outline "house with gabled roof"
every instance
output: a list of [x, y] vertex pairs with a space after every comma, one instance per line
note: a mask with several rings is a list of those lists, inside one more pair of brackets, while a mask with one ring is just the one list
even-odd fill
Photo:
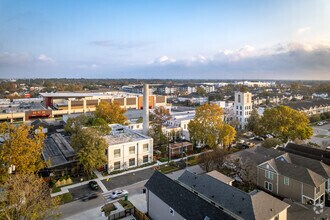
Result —
[[306, 204], [324, 204], [325, 198], [325, 193], [330, 191], [330, 167], [320, 161], [281, 151], [271, 148], [264, 148], [259, 146], [230, 155], [232, 159], [238, 158], [241, 164], [246, 167], [249, 163], [251, 165], [250, 174], [252, 173], [252, 182], [261, 188], [270, 193], [286, 198]]
[[200, 194], [211, 200], [215, 205], [235, 214], [238, 219], [262, 220], [271, 219], [276, 219], [278, 220], [287, 219], [287, 212], [288, 204], [260, 190], [255, 190], [249, 193], [247, 193], [222, 181], [212, 176], [214, 175], [205, 174], [197, 175], [186, 170], [177, 180], [190, 188], [196, 193]]

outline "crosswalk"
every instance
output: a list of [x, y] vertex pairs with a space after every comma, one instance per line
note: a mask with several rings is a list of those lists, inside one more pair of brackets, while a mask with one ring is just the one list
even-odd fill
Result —
[[103, 196], [105, 201], [108, 202], [113, 202], [114, 201], [111, 197], [112, 192], [111, 191], [107, 191], [109, 192], [102, 193], [102, 197]]

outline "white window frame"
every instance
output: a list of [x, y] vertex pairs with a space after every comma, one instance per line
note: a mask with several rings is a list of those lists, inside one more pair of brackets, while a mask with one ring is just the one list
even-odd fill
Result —
[[[135, 146], [130, 146], [129, 149], [129, 154], [131, 155], [135, 154]], [[131, 152], [131, 148], [134, 148], [134, 152], [132, 154]]]
[[[147, 143], [145, 144], [143, 144], [143, 152], [148, 152], [149, 150], [149, 144]], [[147, 145], [147, 150], [145, 150], [145, 145]]]
[[288, 185], [290, 184], [289, 181], [290, 183], [289, 179], [290, 181], [289, 177], [284, 176], [284, 185], [290, 186]]
[[268, 179], [273, 180], [273, 172], [269, 171], [270, 170], [265, 170], [265, 177]]
[[[264, 188], [267, 189], [268, 191], [273, 191], [273, 184], [269, 182], [267, 182], [266, 180], [264, 184]], [[271, 187], [270, 187], [271, 186]], [[271, 188], [271, 189], [270, 189]]]
[[[114, 158], [118, 158], [121, 157], [121, 149], [114, 149], [114, 153]], [[118, 154], [115, 153], [117, 151], [119, 151], [119, 157]]]

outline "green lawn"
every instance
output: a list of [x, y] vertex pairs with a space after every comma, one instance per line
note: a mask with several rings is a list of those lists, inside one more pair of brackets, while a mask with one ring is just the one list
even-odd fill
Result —
[[69, 192], [61, 195], [60, 194], [60, 198], [62, 202], [62, 204], [68, 203], [72, 201], [73, 199], [72, 194]]
[[315, 135], [315, 137], [320, 138], [330, 138], [330, 136], [326, 135]]
[[173, 172], [179, 170], [180, 168], [176, 166], [170, 165], [166, 165], [168, 164], [164, 165], [160, 166], [161, 167], [157, 170], [165, 174]]

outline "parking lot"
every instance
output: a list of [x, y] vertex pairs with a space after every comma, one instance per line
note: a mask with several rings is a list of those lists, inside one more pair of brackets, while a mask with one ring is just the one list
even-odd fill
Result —
[[324, 149], [328, 146], [330, 146], [330, 124], [328, 121], [328, 123], [321, 126], [315, 125], [317, 126], [313, 126], [313, 131], [314, 133], [310, 141], [319, 145], [323, 149]]

